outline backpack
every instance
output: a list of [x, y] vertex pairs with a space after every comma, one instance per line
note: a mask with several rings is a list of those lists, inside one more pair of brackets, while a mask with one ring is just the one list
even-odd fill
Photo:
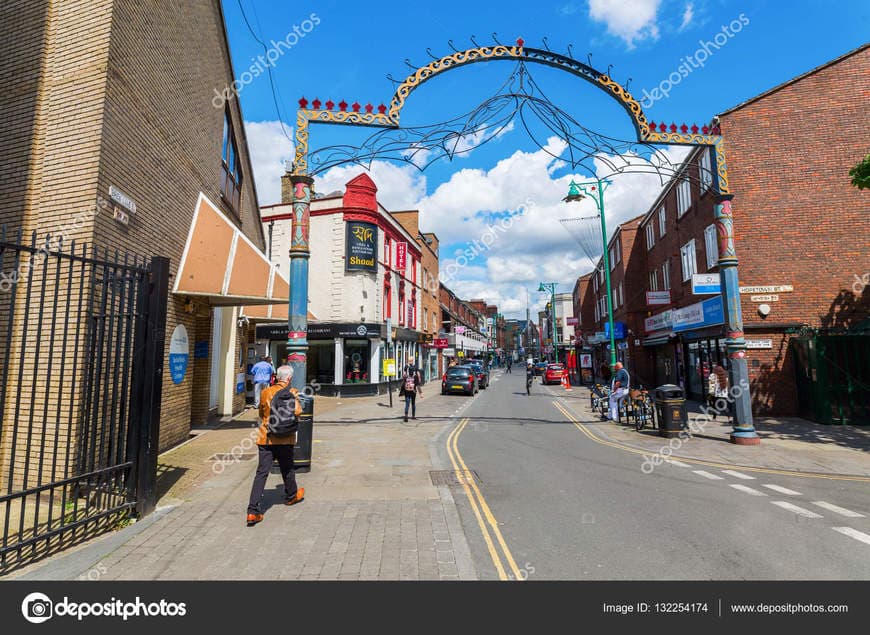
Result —
[[296, 397], [289, 384], [276, 393], [272, 398], [270, 404], [270, 415], [267, 430], [268, 434], [278, 437], [284, 437], [294, 435], [298, 428], [298, 418], [295, 412], [296, 408]]
[[407, 373], [404, 379], [404, 392], [409, 393], [415, 392], [416, 388], [416, 372], [411, 373]]

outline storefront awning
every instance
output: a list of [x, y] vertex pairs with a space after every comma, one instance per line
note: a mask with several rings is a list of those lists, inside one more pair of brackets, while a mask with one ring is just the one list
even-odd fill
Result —
[[642, 339], [642, 346], [655, 346], [663, 344], [667, 344], [673, 336], [673, 334], [669, 332]]
[[[279, 304], [274, 309], [279, 311], [282, 304], [285, 318], [289, 296], [289, 283], [278, 271], [276, 267], [204, 194], [200, 193], [187, 241], [173, 287], [173, 294], [206, 298], [213, 305], [260, 305]], [[281, 318], [281, 314], [274, 314], [275, 319]]]

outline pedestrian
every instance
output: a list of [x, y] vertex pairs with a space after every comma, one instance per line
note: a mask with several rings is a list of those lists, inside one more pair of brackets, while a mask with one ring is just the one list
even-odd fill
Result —
[[250, 374], [253, 378], [254, 390], [254, 407], [259, 408], [261, 400], [261, 392], [271, 384], [275, 370], [271, 363], [271, 359], [267, 356], [261, 356], [259, 361], [251, 368]]
[[506, 372], [511, 375], [512, 363], [512, 357], [508, 356], [506, 359]]
[[725, 410], [720, 410], [716, 407], [716, 403], [722, 399], [726, 400], [726, 405], [729, 396], [728, 383], [728, 372], [719, 364], [715, 364], [708, 378], [708, 393], [707, 398], [709, 407], [714, 410], [714, 420], [719, 414], [723, 414]]
[[403, 373], [402, 393], [405, 399], [404, 416], [404, 421], [408, 422], [409, 405], [411, 412], [411, 418], [416, 420], [416, 398], [418, 394], [422, 397], [422, 391], [421, 387], [422, 381], [419, 370], [413, 364], [413, 357]]
[[627, 396], [628, 392], [630, 379], [628, 371], [624, 369], [622, 362], [617, 362], [614, 367], [616, 372], [613, 374], [611, 390], [609, 401], [610, 412], [608, 417], [612, 421], [617, 421], [618, 417], [618, 409], [621, 401]]
[[609, 366], [606, 362], [601, 364], [600, 373], [604, 384], [609, 384], [612, 374]]
[[251, 527], [263, 520], [261, 502], [267, 478], [274, 461], [278, 462], [284, 484], [284, 505], [295, 505], [304, 499], [304, 488], [297, 487], [293, 457], [294, 447], [297, 441], [298, 416], [302, 411], [298, 396], [298, 391], [290, 386], [294, 370], [289, 366], [285, 365], [277, 368], [275, 384], [264, 389], [261, 394], [262, 399], [259, 408], [259, 425], [256, 443], [258, 450], [258, 465], [252, 486], [247, 513], [247, 526]]

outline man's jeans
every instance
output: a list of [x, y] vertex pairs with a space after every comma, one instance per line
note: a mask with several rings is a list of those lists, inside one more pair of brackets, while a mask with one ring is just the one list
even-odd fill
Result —
[[248, 513], [263, 513], [260, 504], [268, 476], [274, 460], [278, 461], [284, 484], [284, 502], [292, 500], [296, 496], [297, 488], [293, 459], [294, 445], [259, 445], [259, 462], [252, 487], [248, 509]]
[[619, 388], [612, 392], [609, 399], [610, 415], [610, 419], [614, 420], [614, 421], [618, 419], [618, 408], [619, 404], [627, 395], [629, 391], [625, 388]]
[[257, 409], [260, 404], [260, 395], [262, 391], [270, 385], [269, 382], [256, 382], [254, 385], [254, 405]]

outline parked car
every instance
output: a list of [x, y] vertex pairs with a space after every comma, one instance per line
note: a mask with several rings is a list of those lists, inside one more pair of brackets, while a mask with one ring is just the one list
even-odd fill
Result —
[[477, 376], [473, 368], [465, 366], [455, 366], [447, 369], [442, 378], [442, 394], [458, 393], [473, 395], [479, 391], [479, 386]]
[[542, 376], [548, 365], [547, 361], [540, 361], [535, 363], [534, 367], [534, 371], [535, 375]]
[[489, 384], [489, 372], [481, 363], [477, 362], [473, 362], [466, 365], [474, 369], [478, 379], [478, 383], [481, 389], [486, 389]]
[[562, 364], [548, 364], [543, 375], [543, 384], [557, 383], [561, 383], [562, 379], [566, 372], [567, 372]]

